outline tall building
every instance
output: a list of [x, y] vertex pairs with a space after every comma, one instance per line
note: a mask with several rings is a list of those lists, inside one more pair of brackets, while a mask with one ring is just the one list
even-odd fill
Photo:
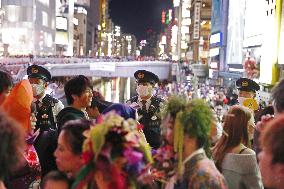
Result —
[[103, 56], [107, 55], [108, 51], [107, 44], [108, 36], [107, 31], [108, 29], [106, 28], [110, 25], [108, 19], [109, 21], [108, 4], [109, 6], [108, 0], [99, 0], [99, 9], [100, 7], [99, 14], [100, 12], [99, 19], [99, 24], [100, 22], [98, 29], [99, 41], [98, 52], [98, 56]]
[[189, 52], [191, 55], [190, 60], [195, 63], [200, 62], [204, 64], [207, 63], [209, 56], [209, 38], [211, 31], [211, 9], [212, 5], [211, 0], [195, 0], [191, 2], [190, 12], [191, 14], [191, 23], [192, 23], [189, 28], [190, 41], [189, 44]]
[[18, 0], [2, 0], [1, 5], [1, 27], [0, 31], [1, 35], [1, 53], [5, 55], [26, 55], [30, 54], [39, 55], [50, 55], [55, 54], [55, 0], [24, 0], [26, 1]]
[[72, 56], [72, 55], [79, 56], [94, 55], [97, 50], [98, 37], [99, 13], [99, 0], [57, 0], [56, 3], [56, 38], [57, 54]]
[[89, 40], [92, 41], [92, 33], [88, 34], [87, 31], [88, 20], [87, 18], [88, 10], [90, 6], [90, 1], [86, 1], [86, 0], [84, 2], [82, 1], [75, 1], [74, 8], [74, 17], [73, 19], [79, 24], [74, 24], [74, 22], [73, 21], [74, 27], [74, 31], [73, 36], [74, 34], [73, 52], [75, 56], [81, 56], [86, 55], [88, 54], [87, 49], [87, 37], [89, 37], [88, 41]]
[[152, 29], [148, 29], [146, 35], [146, 43], [145, 48], [144, 46], [141, 52], [141, 55], [144, 56], [146, 56], [157, 57], [158, 53], [157, 45], [159, 35], [154, 31]]
[[100, 0], [91, 0], [90, 2], [90, 6], [88, 10], [87, 19], [87, 38], [86, 51], [87, 55], [90, 55], [95, 56], [98, 50], [99, 36], [98, 29], [100, 22], [100, 10], [99, 6]]

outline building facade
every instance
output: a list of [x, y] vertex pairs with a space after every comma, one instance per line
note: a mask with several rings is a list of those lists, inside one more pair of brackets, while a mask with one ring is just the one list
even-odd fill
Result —
[[37, 55], [51, 55], [55, 54], [55, 13], [55, 0], [24, 0], [26, 1], [16, 0], [12, 1], [8, 0], [2, 0], [1, 5], [1, 53], [5, 55], [26, 55], [30, 54]]

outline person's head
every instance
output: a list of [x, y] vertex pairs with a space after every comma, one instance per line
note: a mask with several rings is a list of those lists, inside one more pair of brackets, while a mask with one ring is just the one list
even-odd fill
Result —
[[102, 99], [98, 96], [93, 96], [91, 104], [91, 106], [87, 107], [86, 111], [87, 111], [89, 117], [93, 119], [95, 119], [108, 107], [113, 103], [106, 101]]
[[126, 120], [130, 118], [134, 119], [134, 121], [137, 117], [136, 114], [136, 110], [125, 104], [116, 103], [111, 105], [103, 111], [103, 114], [107, 114], [109, 112], [114, 112], [122, 117]]
[[274, 119], [269, 122], [268, 123], [264, 130], [261, 134], [260, 140], [262, 148], [262, 152], [260, 152], [258, 156], [259, 160], [259, 165], [262, 177], [262, 180], [265, 187], [278, 189], [283, 188], [284, 184], [284, 136], [284, 114], [278, 116]]
[[[203, 148], [209, 156], [210, 152], [209, 148], [210, 146], [210, 142], [209, 135], [211, 128], [210, 128], [213, 117], [212, 111], [210, 107], [204, 100], [198, 99], [192, 99], [186, 106], [183, 112], [180, 116], [178, 115], [177, 115], [183, 129], [184, 135], [184, 155], [187, 151], [192, 152], [200, 148]], [[191, 154], [187, 154], [185, 155], [189, 155]]]
[[27, 74], [30, 82], [32, 86], [33, 92], [33, 96], [38, 99], [42, 97], [43, 96], [48, 85], [48, 83], [51, 79], [51, 75], [49, 71], [43, 67], [41, 66], [36, 65], [32, 65], [27, 68]]
[[44, 177], [42, 182], [41, 184], [41, 188], [44, 189], [68, 189], [69, 187], [69, 181], [65, 173], [57, 171], [51, 171]]
[[276, 114], [279, 113], [283, 113], [284, 111], [284, 94], [283, 96], [284, 92], [284, 79], [283, 79], [273, 88], [272, 93], [272, 97], [274, 110]]
[[82, 75], [80, 75], [71, 79], [65, 84], [64, 89], [68, 105], [74, 105], [80, 108], [85, 108], [92, 105], [91, 104], [93, 95], [92, 88], [90, 82], [88, 78]]
[[153, 93], [153, 89], [157, 82], [158, 84], [159, 80], [158, 76], [153, 73], [149, 71], [143, 70], [139, 70], [134, 73], [134, 76], [136, 80], [137, 85], [137, 89], [136, 90], [139, 96], [144, 99], [147, 99], [151, 97]]
[[82, 166], [84, 162], [83, 163], [82, 152], [82, 145], [86, 137], [83, 134], [83, 132], [90, 129], [90, 126], [94, 123], [88, 120], [84, 120], [80, 119], [82, 120], [72, 120], [65, 123], [61, 130], [61, 131], [58, 138], [58, 145], [56, 150], [54, 153], [54, 155], [56, 159], [56, 163], [59, 170], [66, 173], [71, 173], [72, 175], [73, 176], [77, 176], [76, 175]]
[[[179, 111], [177, 111], [176, 116], [174, 123], [173, 142], [173, 146], [177, 154], [178, 160], [178, 173], [181, 174], [182, 170], [182, 163], [185, 158], [193, 154], [197, 150], [201, 148], [205, 151], [208, 156], [211, 156], [210, 149], [210, 138], [209, 140], [210, 127], [213, 117], [211, 109], [205, 101], [201, 99], [194, 99], [184, 104], [184, 108]], [[176, 109], [175, 105], [172, 109]]]
[[165, 104], [164, 108], [162, 111], [162, 127], [161, 125], [162, 131], [162, 137], [164, 138], [163, 140], [168, 144], [173, 145], [174, 135], [174, 127], [177, 113], [184, 110], [187, 102], [185, 98], [178, 96], [171, 96], [167, 101]]
[[225, 116], [225, 117], [223, 125], [223, 133], [221, 137], [214, 148], [213, 153], [214, 159], [216, 160], [217, 166], [219, 169], [220, 167], [226, 152], [227, 153], [228, 152], [242, 143], [247, 146], [250, 146], [249, 139], [253, 137], [254, 123], [254, 118], [251, 111], [247, 108], [239, 105], [233, 105], [229, 110]]
[[250, 79], [246, 78], [241, 78], [236, 81], [236, 85], [239, 91], [239, 98], [254, 98], [256, 93], [260, 88], [260, 86], [254, 81]]
[[22, 153], [24, 148], [24, 132], [20, 126], [6, 115], [3, 111], [0, 111], [0, 136], [1, 140], [0, 145], [0, 180], [1, 180], [21, 162]]
[[0, 105], [1, 105], [9, 94], [11, 89], [13, 85], [13, 81], [11, 75], [8, 73], [4, 71], [0, 70]]

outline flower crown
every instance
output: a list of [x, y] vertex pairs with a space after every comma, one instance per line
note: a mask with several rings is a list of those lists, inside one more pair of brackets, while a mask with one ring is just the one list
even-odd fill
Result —
[[153, 162], [150, 150], [150, 147], [141, 134], [137, 129], [139, 126], [135, 120], [131, 119], [126, 120], [118, 115], [111, 112], [100, 119], [97, 124], [88, 131], [84, 133], [87, 138], [84, 142], [83, 147], [83, 157], [85, 162], [85, 166], [80, 172], [72, 188], [74, 189], [85, 188], [90, 188], [109, 189], [114, 188], [118, 189], [133, 188], [137, 187], [138, 183], [143, 184], [143, 176], [149, 172], [147, 172], [149, 165]]

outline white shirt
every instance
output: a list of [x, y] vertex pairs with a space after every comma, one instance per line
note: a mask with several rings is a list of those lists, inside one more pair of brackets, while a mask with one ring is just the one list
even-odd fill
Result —
[[[59, 100], [58, 101], [58, 102], [54, 104], [54, 107], [53, 105], [52, 110], [55, 123], [56, 121], [56, 117], [58, 114], [64, 107], [63, 103]], [[39, 103], [40, 101], [39, 106], [41, 106], [43, 98], [46, 96], [46, 91], [43, 96], [39, 99], [34, 98], [33, 101], [34, 102], [36, 102], [38, 99]]]
[[[146, 100], [146, 110], [148, 111], [149, 108], [151, 104], [151, 100], [152, 96]], [[140, 107], [141, 109], [143, 106], [142, 100], [140, 96], [138, 96], [138, 104]]]

